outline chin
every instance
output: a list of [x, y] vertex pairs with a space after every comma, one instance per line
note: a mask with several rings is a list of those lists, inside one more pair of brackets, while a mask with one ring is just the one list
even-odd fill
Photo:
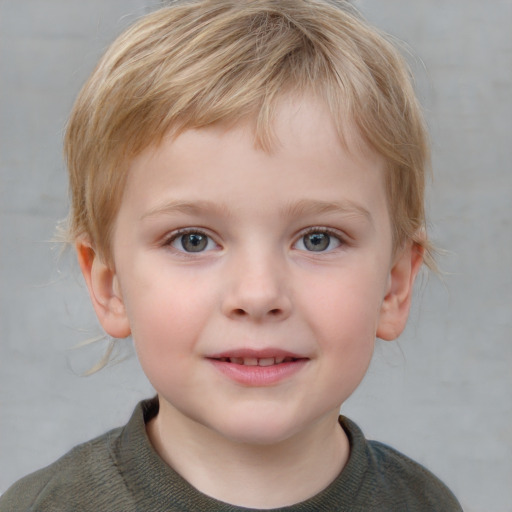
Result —
[[298, 422], [292, 419], [280, 417], [275, 414], [245, 414], [241, 413], [236, 419], [226, 417], [226, 421], [216, 426], [215, 430], [223, 437], [232, 442], [262, 446], [267, 446], [279, 444], [293, 437], [300, 429]]

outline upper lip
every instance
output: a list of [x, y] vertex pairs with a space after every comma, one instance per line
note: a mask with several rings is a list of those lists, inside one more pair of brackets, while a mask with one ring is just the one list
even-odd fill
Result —
[[232, 350], [228, 350], [207, 356], [210, 359], [237, 358], [254, 358], [258, 359], [277, 358], [309, 359], [306, 356], [276, 348], [267, 348], [262, 349], [240, 348]]

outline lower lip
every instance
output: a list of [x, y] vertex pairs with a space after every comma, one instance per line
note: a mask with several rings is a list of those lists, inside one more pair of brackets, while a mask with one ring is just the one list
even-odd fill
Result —
[[216, 369], [235, 382], [248, 386], [257, 387], [269, 386], [280, 382], [292, 376], [304, 368], [308, 361], [307, 359], [299, 359], [294, 361], [268, 366], [254, 366], [237, 364], [213, 359], [209, 359]]

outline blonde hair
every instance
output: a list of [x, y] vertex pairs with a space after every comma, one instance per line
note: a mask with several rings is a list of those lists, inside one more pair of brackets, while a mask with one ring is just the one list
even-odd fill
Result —
[[69, 169], [72, 204], [69, 222], [69, 238], [87, 237], [97, 252], [107, 261], [111, 260], [110, 245], [112, 231], [123, 194], [129, 161], [152, 144], [158, 144], [166, 134], [223, 122], [234, 123], [243, 119], [255, 119], [256, 139], [266, 149], [272, 141], [272, 120], [277, 101], [286, 93], [313, 93], [327, 103], [342, 138], [347, 119], [355, 123], [363, 140], [386, 159], [387, 194], [396, 248], [409, 239], [425, 248], [429, 263], [429, 243], [425, 235], [424, 187], [429, 151], [424, 123], [404, 60], [388, 39], [368, 25], [346, 1], [329, 0], [195, 0], [176, 3], [143, 17], [116, 40], [103, 57], [78, 96], [70, 118], [65, 139], [65, 153]]

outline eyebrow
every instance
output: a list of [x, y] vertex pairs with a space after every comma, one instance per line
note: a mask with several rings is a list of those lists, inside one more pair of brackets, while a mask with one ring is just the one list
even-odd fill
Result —
[[[360, 217], [367, 221], [373, 225], [373, 220], [369, 210], [358, 204], [349, 200], [331, 202], [327, 201], [310, 199], [303, 199], [285, 206], [280, 210], [279, 215], [290, 218], [309, 215], [336, 214], [351, 217]], [[233, 216], [226, 205], [212, 201], [206, 200], [198, 200], [196, 201], [170, 201], [154, 207], [140, 217], [141, 220], [159, 215], [171, 215], [177, 213], [181, 213], [191, 215], [199, 215], [204, 214], [228, 217]]]
[[344, 216], [361, 217], [373, 225], [373, 219], [369, 210], [359, 204], [349, 200], [331, 202], [327, 201], [307, 199], [303, 199], [289, 205], [283, 209], [282, 214], [291, 217], [308, 215], [329, 214], [340, 214]]
[[158, 205], [141, 215], [140, 220], [150, 217], [160, 215], [180, 213], [192, 215], [198, 215], [206, 213], [211, 214], [215, 214], [221, 216], [229, 216], [228, 208], [224, 205], [212, 201], [204, 200], [198, 200], [196, 201], [171, 201]]

